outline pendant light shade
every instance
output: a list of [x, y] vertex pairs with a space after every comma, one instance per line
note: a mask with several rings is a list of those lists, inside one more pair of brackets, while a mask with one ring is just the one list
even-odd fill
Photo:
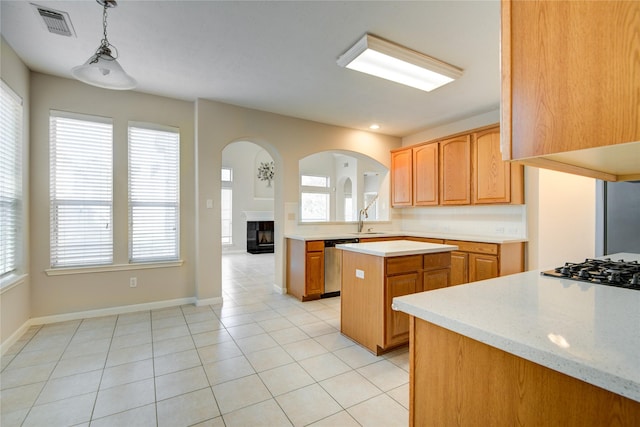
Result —
[[[118, 90], [128, 90], [136, 87], [136, 80], [127, 74], [117, 60], [117, 49], [107, 41], [107, 8], [118, 6], [115, 0], [96, 0], [99, 4], [103, 5], [103, 32], [104, 36], [99, 47], [96, 51], [84, 64], [77, 66], [72, 69], [72, 75], [77, 79], [85, 83], [102, 88]], [[114, 56], [111, 49], [115, 50], [116, 54]]]

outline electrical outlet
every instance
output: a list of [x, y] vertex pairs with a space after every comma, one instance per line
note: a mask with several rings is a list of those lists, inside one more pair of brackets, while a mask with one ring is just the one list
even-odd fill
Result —
[[137, 278], [135, 277], [131, 277], [130, 280], [130, 287], [133, 288], [137, 287]]
[[359, 269], [356, 269], [355, 272], [356, 278], [364, 279], [365, 275], [364, 271]]

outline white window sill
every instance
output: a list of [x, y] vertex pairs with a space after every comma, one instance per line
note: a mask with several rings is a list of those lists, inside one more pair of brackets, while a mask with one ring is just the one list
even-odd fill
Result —
[[74, 267], [60, 268], [53, 268], [45, 270], [45, 273], [49, 276], [56, 276], [76, 274], [84, 274], [121, 271], [162, 268], [181, 267], [185, 261], [182, 260], [176, 260], [178, 261], [162, 262], [139, 263], [135, 264], [119, 264], [100, 266]]
[[10, 274], [6, 277], [0, 279], [0, 294], [1, 294], [25, 282], [25, 279], [29, 276], [26, 274]]

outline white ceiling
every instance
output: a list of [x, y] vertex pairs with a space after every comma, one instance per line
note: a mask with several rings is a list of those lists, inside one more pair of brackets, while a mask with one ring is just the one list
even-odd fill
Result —
[[[117, 8], [109, 10], [108, 40], [117, 47], [123, 68], [139, 82], [136, 91], [187, 100], [202, 98], [357, 129], [367, 129], [372, 122], [381, 123], [380, 133], [403, 137], [421, 130], [497, 109], [499, 105], [499, 1], [223, 1], [157, 1], [121, 0]], [[93, 0], [63, 1], [31, 0], [37, 4], [68, 13], [77, 35], [74, 39], [49, 33], [27, 0], [1, 0], [1, 34], [31, 70], [69, 78], [71, 68], [84, 62], [97, 48], [102, 37], [102, 7]], [[456, 81], [429, 93], [406, 87], [337, 66], [335, 60], [366, 32], [388, 39], [462, 68], [465, 75]]]

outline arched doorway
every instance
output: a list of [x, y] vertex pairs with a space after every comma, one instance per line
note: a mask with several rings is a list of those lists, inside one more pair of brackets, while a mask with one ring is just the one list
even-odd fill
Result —
[[249, 293], [273, 291], [275, 260], [274, 254], [275, 240], [274, 226], [275, 160], [263, 146], [255, 142], [239, 140], [229, 144], [222, 150], [221, 191], [221, 226], [222, 264], [222, 293], [229, 297], [229, 292], [239, 293], [243, 289]]

